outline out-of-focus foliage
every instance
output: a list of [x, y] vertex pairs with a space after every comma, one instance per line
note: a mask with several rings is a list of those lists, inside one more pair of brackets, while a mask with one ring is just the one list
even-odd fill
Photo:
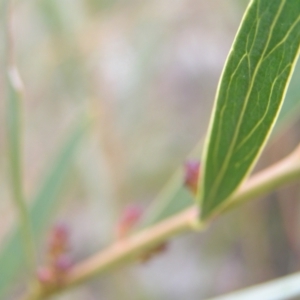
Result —
[[[114, 239], [114, 226], [123, 207], [129, 203], [138, 203], [147, 208], [168, 180], [205, 133], [220, 73], [247, 1], [222, 1], [158, 0], [152, 1], [42, 0], [26, 2], [16, 1], [14, 12], [14, 38], [18, 66], [25, 85], [23, 129], [25, 133], [23, 142], [25, 195], [29, 203], [41, 186], [40, 178], [47, 172], [44, 168], [81, 112], [88, 110], [96, 119], [92, 132], [74, 157], [57, 213], [47, 217], [54, 222], [62, 219], [69, 224], [72, 232], [72, 253], [75, 261], [80, 260], [105, 246]], [[297, 247], [297, 208], [298, 187], [294, 186], [270, 196], [282, 201], [265, 201], [251, 204], [218, 221], [202, 236], [185, 236], [171, 243], [166, 253], [146, 263], [123, 269], [62, 295], [59, 299], [131, 299], [196, 300], [253, 284], [293, 271], [296, 267]], [[8, 181], [7, 143], [4, 131], [4, 103], [0, 100], [0, 235], [3, 248], [15, 221]], [[297, 129], [285, 132], [284, 140], [274, 141], [261, 161], [261, 165], [271, 163], [291, 150], [297, 138]], [[44, 262], [45, 236], [39, 247], [39, 262]], [[0, 77], [1, 100], [5, 89], [4, 79]], [[20, 293], [17, 284], [13, 291], [11, 299]], [[247, 226], [255, 216], [256, 223], [251, 227]], [[4, 45], [0, 42], [2, 63]], [[296, 95], [296, 90], [287, 97]], [[3, 25], [0, 32], [3, 39]], [[181, 181], [180, 174], [176, 180]]]
[[[66, 177], [72, 164], [75, 153], [83, 137], [87, 130], [87, 124], [80, 124], [71, 132], [70, 136], [66, 138], [66, 142], [61, 148], [57, 158], [48, 166], [49, 168], [48, 173], [44, 181], [38, 189], [37, 193], [33, 198], [29, 216], [32, 223], [34, 238], [37, 245], [41, 240], [41, 236], [46, 232], [45, 230], [48, 226], [49, 220], [58, 206], [61, 200], [60, 193], [65, 183]], [[25, 275], [28, 271], [28, 266], [26, 266], [26, 250], [22, 244], [23, 240], [20, 234], [19, 228], [16, 228], [7, 242], [2, 247], [0, 254], [0, 267], [1, 271], [0, 284], [0, 297], [3, 297], [12, 283], [20, 273]]]

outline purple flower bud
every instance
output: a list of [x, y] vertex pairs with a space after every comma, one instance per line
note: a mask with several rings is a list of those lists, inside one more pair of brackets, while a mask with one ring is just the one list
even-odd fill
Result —
[[122, 213], [121, 217], [117, 225], [117, 237], [119, 238], [123, 238], [128, 235], [130, 231], [137, 223], [140, 219], [143, 213], [143, 209], [140, 207], [136, 205], [131, 205], [127, 207], [126, 207]]
[[200, 172], [200, 162], [198, 161], [187, 161], [184, 166], [185, 168], [185, 174], [184, 183], [186, 187], [190, 189], [193, 194], [196, 194], [198, 186], [198, 180]]
[[57, 256], [67, 251], [67, 250], [69, 246], [69, 238], [70, 234], [69, 229], [64, 223], [59, 223], [54, 226], [54, 227], [51, 232], [49, 239], [49, 252], [51, 256]]
[[42, 267], [37, 270], [37, 277], [39, 281], [43, 284], [49, 284], [53, 283], [55, 275], [54, 277], [54, 275], [53, 270], [52, 270], [47, 267]]
[[55, 267], [58, 272], [66, 273], [67, 272], [70, 270], [73, 264], [73, 262], [69, 255], [62, 255], [58, 257], [55, 262]]

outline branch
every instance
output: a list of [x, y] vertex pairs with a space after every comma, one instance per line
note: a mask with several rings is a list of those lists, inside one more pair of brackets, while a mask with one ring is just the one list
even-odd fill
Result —
[[[80, 263], [71, 269], [64, 279], [64, 283], [60, 286], [56, 286], [46, 289], [45, 286], [38, 284], [24, 300], [40, 300], [66, 289], [79, 284], [103, 272], [135, 259], [141, 255], [167, 239], [185, 231], [198, 229], [203, 230], [206, 225], [211, 221], [211, 218], [200, 224], [198, 218], [199, 211], [197, 206], [194, 206], [149, 228], [147, 228], [126, 239], [117, 242], [108, 248]], [[292, 154], [270, 167], [258, 173], [252, 177], [228, 200], [228, 204], [218, 211], [218, 215], [246, 201], [262, 195], [296, 179], [300, 179], [300, 145]]]

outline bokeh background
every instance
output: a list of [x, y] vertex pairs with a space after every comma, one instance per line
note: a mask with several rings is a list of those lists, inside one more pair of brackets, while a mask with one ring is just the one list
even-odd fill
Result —
[[[49, 225], [62, 221], [68, 225], [71, 231], [72, 255], [77, 262], [103, 248], [114, 240], [115, 226], [122, 211], [127, 205], [136, 204], [146, 210], [152, 205], [156, 195], [175, 171], [182, 166], [187, 156], [205, 135], [220, 73], [248, 1], [234, 0], [221, 1], [163, 0], [140, 1], [134, 0], [30, 0], [15, 2], [12, 17], [16, 60], [25, 88], [23, 103], [23, 144], [25, 193], [29, 204], [51, 165], [53, 158], [74, 126], [83, 114], [89, 114], [95, 120], [91, 131], [85, 138], [72, 163], [71, 169], [60, 194], [59, 206], [51, 214]], [[145, 263], [137, 262], [100, 276], [85, 284], [52, 299], [119, 300], [162, 300], [203, 299], [269, 280], [296, 271], [299, 267], [300, 250], [299, 237], [299, 181], [258, 201], [253, 201], [218, 219], [204, 233], [183, 235], [168, 242], [168, 250]], [[288, 93], [283, 115], [256, 169], [267, 166], [288, 154], [300, 140], [298, 111], [300, 70], [298, 66]], [[16, 218], [15, 211], [11, 201], [5, 119], [5, 81], [3, 72], [0, 79], [0, 245], [4, 245]], [[1, 31], [1, 65], [5, 65], [4, 26]], [[22, 288], [22, 278], [20, 278], [9, 299], [15, 299]], [[46, 236], [40, 244], [40, 261], [42, 265]]]

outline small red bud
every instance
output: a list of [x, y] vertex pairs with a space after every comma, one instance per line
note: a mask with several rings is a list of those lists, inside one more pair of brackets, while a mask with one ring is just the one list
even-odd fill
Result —
[[65, 224], [61, 223], [55, 225], [51, 232], [49, 240], [49, 252], [50, 256], [56, 257], [62, 253], [66, 252], [68, 250], [69, 246], [69, 237], [70, 233], [68, 228]]
[[117, 238], [121, 239], [127, 236], [132, 228], [137, 224], [141, 217], [143, 213], [143, 211], [141, 207], [135, 205], [131, 205], [127, 207], [126, 207], [123, 212], [117, 226], [116, 231]]
[[42, 267], [37, 270], [37, 277], [39, 281], [43, 284], [47, 285], [52, 284], [55, 280], [55, 276], [54, 271], [47, 267]]
[[184, 183], [187, 188], [195, 195], [197, 191], [198, 185], [198, 180], [200, 172], [200, 162], [198, 161], [187, 161], [184, 166], [185, 168], [185, 174]]
[[150, 250], [149, 250], [144, 254], [140, 257], [142, 263], [146, 263], [147, 262], [155, 256], [159, 254], [163, 253], [167, 250], [168, 246], [168, 244], [167, 242], [163, 242], [154, 248]]
[[62, 284], [64, 279], [65, 274], [69, 271], [72, 266], [72, 262], [70, 256], [68, 255], [70, 234], [68, 227], [62, 223], [57, 223], [50, 232], [47, 253], [47, 259], [46, 266], [38, 269], [37, 274], [38, 279], [42, 284], [50, 286]]
[[56, 260], [55, 264], [55, 268], [57, 271], [58, 272], [64, 273], [68, 272], [71, 268], [73, 264], [72, 260], [71, 260], [70, 256], [66, 255], [60, 255]]
[[69, 227], [64, 223], [59, 223], [55, 225], [53, 230], [56, 236], [62, 239], [64, 239], [68, 238], [69, 234]]

